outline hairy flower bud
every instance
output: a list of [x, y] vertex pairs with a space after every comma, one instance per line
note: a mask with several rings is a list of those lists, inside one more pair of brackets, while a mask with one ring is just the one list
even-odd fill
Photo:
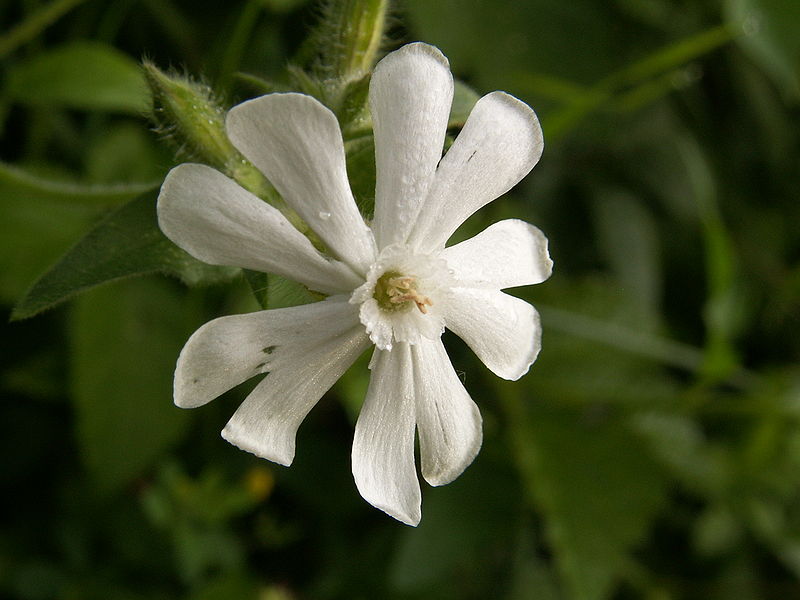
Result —
[[311, 238], [312, 244], [318, 242], [302, 219], [288, 207], [280, 196], [259, 170], [254, 167], [231, 143], [225, 130], [225, 110], [216, 99], [212, 90], [207, 86], [180, 75], [165, 73], [148, 61], [143, 66], [146, 79], [152, 95], [152, 109], [151, 118], [157, 127], [157, 131], [175, 144], [182, 158], [206, 164], [217, 169], [249, 191], [279, 209], [296, 228]]

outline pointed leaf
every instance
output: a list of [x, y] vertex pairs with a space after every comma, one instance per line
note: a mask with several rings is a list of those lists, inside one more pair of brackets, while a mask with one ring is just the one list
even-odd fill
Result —
[[136, 183], [114, 184], [84, 184], [47, 178], [20, 167], [6, 163], [0, 162], [0, 197], [19, 199], [29, 203], [41, 201], [56, 201], [71, 204], [81, 204], [101, 206], [114, 206], [158, 187], [159, 182], [155, 181]]
[[196, 260], [170, 242], [161, 232], [157, 225], [154, 194], [147, 194], [132, 201], [111, 213], [64, 255], [56, 265], [39, 279], [14, 309], [12, 319], [27, 318], [68, 299], [78, 293], [105, 282], [135, 275], [158, 272], [178, 277], [186, 283], [192, 285], [228, 280], [236, 273], [236, 269], [209, 266]]
[[531, 500], [545, 514], [547, 533], [570, 598], [577, 600], [601, 600], [609, 597], [626, 566], [635, 545], [641, 542], [665, 498], [666, 479], [656, 462], [645, 451], [637, 437], [618, 421], [610, 420], [589, 421], [576, 410], [547, 408], [531, 403], [528, 415], [514, 421], [520, 470], [527, 483]]

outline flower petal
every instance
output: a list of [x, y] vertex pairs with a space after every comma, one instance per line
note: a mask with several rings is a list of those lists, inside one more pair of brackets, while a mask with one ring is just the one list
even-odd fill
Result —
[[171, 170], [167, 176], [159, 194], [157, 209], [160, 229], [176, 244], [198, 259], [211, 264], [234, 266], [283, 275], [320, 292], [331, 294], [351, 290], [360, 283], [355, 274], [342, 263], [328, 260], [315, 249], [306, 237], [294, 228], [278, 210], [262, 201], [219, 172], [207, 166], [198, 164], [182, 164]]
[[[283, 465], [290, 465], [294, 457], [296, 432], [306, 415], [326, 392], [369, 345], [368, 339], [358, 321], [352, 306], [347, 311], [338, 298], [331, 308], [316, 314], [293, 314], [294, 327], [287, 326], [274, 338], [265, 338], [264, 344], [279, 342], [264, 367], [271, 372], [248, 396], [223, 429], [222, 436], [233, 445], [259, 456]], [[316, 304], [284, 310], [308, 308]], [[278, 345], [284, 339], [285, 347]]]
[[453, 288], [453, 296], [449, 300], [445, 317], [447, 327], [463, 339], [491, 371], [504, 379], [516, 380], [526, 373], [536, 358], [541, 346], [541, 329], [539, 315], [531, 305], [522, 300], [499, 291], [474, 288]]
[[404, 523], [415, 526], [419, 523], [421, 516], [421, 493], [414, 463], [415, 413], [411, 358], [409, 347], [406, 343], [398, 343], [392, 351], [376, 350], [370, 366], [372, 373], [366, 398], [356, 425], [352, 453], [352, 463], [354, 478], [360, 493], [369, 503]]
[[348, 182], [342, 137], [336, 115], [311, 96], [295, 93], [268, 94], [240, 104], [229, 111], [226, 122], [227, 132], [233, 144], [258, 168], [263, 172], [289, 205], [296, 210], [336, 256], [361, 274], [365, 273], [375, 254], [373, 237], [357, 208]]
[[442, 246], [463, 221], [484, 205], [505, 193], [527, 175], [540, 158], [543, 148], [542, 132], [536, 114], [525, 103], [503, 92], [493, 92], [480, 99], [473, 109], [464, 127], [451, 147], [441, 160], [427, 198], [422, 206], [407, 243], [420, 251], [431, 251]]
[[473, 460], [479, 451], [482, 441], [482, 421], [479, 410], [463, 386], [452, 366], [441, 340], [424, 341], [411, 347], [413, 368], [417, 427], [419, 434], [422, 473], [429, 484], [436, 486], [447, 484], [457, 478]]
[[374, 128], [376, 155], [376, 188], [375, 213], [372, 226], [379, 250], [393, 243], [404, 243], [420, 204], [426, 196], [441, 156], [453, 94], [453, 80], [447, 60], [437, 48], [423, 43], [411, 43], [388, 55], [376, 66], [370, 82], [370, 104]]
[[176, 405], [185, 408], [194, 408], [205, 404], [239, 384], [256, 375], [277, 369], [288, 354], [293, 356], [310, 345], [320, 345], [341, 335], [359, 324], [356, 308], [349, 304], [346, 296], [338, 295], [317, 303], [288, 308], [221, 317], [205, 324], [192, 335], [183, 348], [178, 359], [174, 380], [174, 397]]
[[547, 239], [539, 229], [521, 220], [511, 219], [495, 223], [476, 236], [454, 246], [445, 249], [442, 254], [455, 277], [461, 285], [472, 287], [489, 287], [497, 289], [540, 283], [548, 278], [552, 272], [553, 263], [549, 256]]

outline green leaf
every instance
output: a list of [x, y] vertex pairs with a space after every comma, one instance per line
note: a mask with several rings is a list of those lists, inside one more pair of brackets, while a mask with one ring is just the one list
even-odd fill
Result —
[[61, 202], [41, 199], [30, 203], [25, 196], [7, 192], [8, 188], [2, 180], [2, 172], [0, 169], [0, 300], [11, 305], [23, 294], [37, 276], [54, 262], [88, 226], [97, 211], [84, 205], [71, 205]]
[[25, 169], [0, 162], [0, 298], [9, 303], [15, 302], [30, 286], [34, 279], [53, 264], [85, 231], [97, 214], [99, 207], [120, 204], [158, 186], [157, 182], [119, 185], [89, 185], [46, 178]]
[[161, 153], [162, 147], [156, 146], [152, 133], [138, 123], [124, 122], [112, 127], [104, 127], [103, 132], [89, 147], [85, 155], [85, 168], [87, 178], [94, 182], [157, 181], [163, 180], [165, 173], [164, 166], [170, 164], [170, 158], [166, 152]]
[[669, 473], [687, 489], [696, 494], [708, 497], [717, 497], [729, 486], [732, 478], [731, 462], [723, 452], [708, 442], [699, 423], [688, 417], [667, 412], [644, 411], [631, 416], [630, 426], [647, 446], [652, 456], [658, 460]]
[[369, 87], [371, 79], [371, 73], [351, 82], [344, 86], [341, 105], [336, 113], [340, 122], [345, 140], [371, 133], [371, 117], [367, 109]]
[[638, 438], [621, 423], [609, 418], [592, 418], [576, 410], [547, 407], [529, 402], [526, 415], [519, 398], [508, 399], [521, 474], [527, 484], [530, 498], [545, 516], [547, 533], [570, 598], [577, 600], [600, 600], [609, 597], [631, 558], [630, 553], [643, 539], [652, 521], [665, 499], [666, 481], [657, 464], [646, 452]]
[[79, 41], [67, 44], [56, 49], [40, 53], [25, 61], [11, 65], [8, 71], [6, 92], [12, 100], [29, 105], [51, 107], [55, 106], [87, 110], [96, 110], [141, 114], [148, 107], [148, 95], [144, 77], [137, 63], [125, 54], [107, 45], [95, 42]]
[[449, 117], [448, 124], [448, 128], [462, 127], [465, 123], [472, 109], [479, 98], [479, 94], [461, 81], [456, 80], [455, 83], [453, 101]]
[[743, 27], [746, 34], [738, 39], [741, 45], [767, 72], [782, 88], [796, 99], [800, 97], [800, 34], [800, 4], [795, 0], [726, 0], [726, 11], [728, 19], [734, 25]]
[[374, 140], [372, 135], [368, 135], [345, 143], [348, 176], [355, 199], [360, 211], [364, 215], [371, 215], [374, 209], [376, 173]]
[[53, 0], [45, 5], [36, 5], [36, 9], [29, 12], [23, 21], [19, 22], [0, 36], [0, 58], [4, 58], [20, 46], [37, 37], [42, 31], [85, 0]]
[[65, 255], [55, 266], [41, 277], [14, 309], [12, 319], [28, 318], [101, 283], [130, 276], [158, 272], [178, 277], [188, 285], [197, 285], [228, 280], [238, 271], [231, 268], [210, 266], [198, 261], [176, 246], [163, 235], [158, 227], [153, 193], [140, 197], [119, 208], [104, 219], [71, 249]]
[[4, 203], [13, 199], [23, 201], [28, 204], [44, 201], [56, 201], [66, 203], [80, 203], [89, 205], [108, 206], [117, 205], [158, 187], [160, 182], [153, 181], [138, 183], [112, 184], [85, 184], [45, 178], [30, 171], [7, 163], [0, 162], [0, 198]]
[[188, 415], [174, 406], [171, 400], [173, 371], [176, 358], [193, 325], [186, 316], [185, 303], [165, 281], [141, 279], [95, 290], [79, 299], [72, 314], [71, 389], [76, 408], [78, 443], [88, 473], [102, 492], [113, 492], [137, 477], [165, 450], [181, 438], [188, 422]]

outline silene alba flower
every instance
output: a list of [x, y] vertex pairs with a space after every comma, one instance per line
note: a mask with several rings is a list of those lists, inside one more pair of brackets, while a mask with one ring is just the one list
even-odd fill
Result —
[[200, 164], [180, 164], [167, 175], [158, 200], [159, 226], [170, 239], [201, 261], [282, 275], [328, 297], [313, 304], [217, 318], [193, 333], [179, 356], [174, 379], [175, 404], [188, 408], [201, 406], [248, 379], [269, 372], [236, 411], [221, 433], [226, 440], [242, 449], [282, 465], [293, 462], [297, 428], [319, 399], [366, 349], [373, 345], [369, 389], [355, 427], [351, 466], [359, 492], [371, 504], [406, 524], [417, 525], [421, 517], [421, 494], [415, 466], [415, 437], [418, 433], [422, 476], [434, 487], [451, 482], [474, 460], [482, 441], [482, 417], [453, 368], [440, 337], [446, 327], [462, 338], [493, 373], [513, 381], [525, 374], [540, 352], [540, 321], [534, 307], [500, 289], [543, 282], [553, 270], [544, 235], [532, 225], [513, 219], [498, 222], [472, 238], [445, 249], [445, 242], [467, 217], [517, 184], [537, 163], [544, 144], [536, 115], [526, 104], [503, 92], [491, 92], [477, 102], [460, 134], [443, 157], [442, 153], [454, 87], [447, 60], [436, 47], [415, 42], [387, 55], [375, 68], [368, 93], [374, 128], [377, 175], [374, 218], [369, 226], [357, 209], [347, 178], [342, 135], [335, 115], [313, 97], [297, 93], [271, 93], [235, 106], [226, 117], [228, 138], [267, 178], [324, 243], [331, 256], [323, 255], [278, 211], [214, 169]]

